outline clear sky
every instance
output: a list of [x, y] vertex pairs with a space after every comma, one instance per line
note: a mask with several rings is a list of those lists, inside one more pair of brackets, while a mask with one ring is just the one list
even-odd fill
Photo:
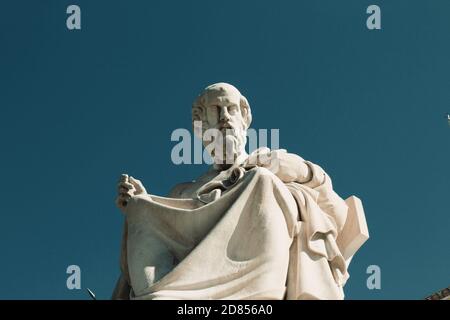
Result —
[[[191, 102], [206, 85], [221, 81], [232, 83], [247, 97], [252, 108], [254, 128], [280, 128], [280, 146], [322, 166], [332, 178], [336, 190], [343, 198], [356, 194], [363, 201], [371, 237], [353, 260], [346, 292], [348, 299], [420, 299], [450, 284], [449, 228], [450, 224], [450, 127], [443, 115], [450, 110], [450, 6], [449, 0], [417, 1], [314, 0], [306, 1], [116, 1], [52, 0], [38, 1], [8, 0], [0, 4], [0, 133], [2, 181], [0, 185], [0, 299], [88, 299], [85, 288], [91, 288], [100, 300], [109, 298], [119, 272], [119, 254], [123, 217], [114, 204], [117, 180], [122, 171], [140, 178], [151, 193], [163, 195], [176, 183], [190, 180], [206, 169], [206, 165], [174, 165], [170, 159], [172, 130], [191, 127]], [[66, 28], [66, 8], [70, 3], [81, 6], [82, 30], [70, 31]], [[366, 29], [366, 7], [377, 3], [381, 9], [382, 30]], [[67, 290], [66, 285], [66, 267], [73, 264], [80, 265], [82, 290]], [[381, 290], [368, 290], [366, 269], [370, 264], [381, 267]]]

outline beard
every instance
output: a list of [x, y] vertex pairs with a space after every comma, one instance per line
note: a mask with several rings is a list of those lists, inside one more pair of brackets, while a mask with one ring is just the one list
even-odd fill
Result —
[[245, 151], [246, 140], [246, 131], [244, 125], [234, 126], [230, 124], [228, 127], [219, 127], [214, 130], [214, 134], [211, 141], [204, 141], [205, 148], [207, 149], [213, 159], [215, 164], [220, 165], [232, 165], [235, 161], [238, 156]]

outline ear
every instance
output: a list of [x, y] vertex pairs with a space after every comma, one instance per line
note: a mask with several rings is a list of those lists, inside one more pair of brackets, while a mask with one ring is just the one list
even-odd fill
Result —
[[250, 125], [252, 120], [252, 116], [250, 107], [248, 102], [246, 98], [242, 95], [241, 94], [240, 103], [240, 108], [242, 116], [246, 125], [246, 128], [249, 128]]

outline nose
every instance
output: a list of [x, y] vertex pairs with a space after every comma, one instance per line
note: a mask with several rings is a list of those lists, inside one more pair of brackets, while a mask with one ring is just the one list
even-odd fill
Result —
[[229, 113], [228, 112], [227, 107], [222, 107], [220, 113], [220, 121], [229, 121], [230, 119], [231, 118]]

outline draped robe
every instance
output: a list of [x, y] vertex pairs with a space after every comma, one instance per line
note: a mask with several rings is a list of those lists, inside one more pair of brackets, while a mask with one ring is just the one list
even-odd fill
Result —
[[305, 161], [312, 173], [311, 180], [304, 183], [284, 183], [267, 168], [239, 166], [223, 172], [199, 185], [194, 183], [180, 185], [168, 198], [149, 195], [133, 196], [126, 208], [126, 221], [122, 242], [121, 265], [122, 275], [131, 288], [129, 299], [343, 299], [343, 287], [348, 277], [345, 261], [336, 243], [336, 238], [346, 219], [347, 205], [333, 190], [330, 178], [318, 165]]

